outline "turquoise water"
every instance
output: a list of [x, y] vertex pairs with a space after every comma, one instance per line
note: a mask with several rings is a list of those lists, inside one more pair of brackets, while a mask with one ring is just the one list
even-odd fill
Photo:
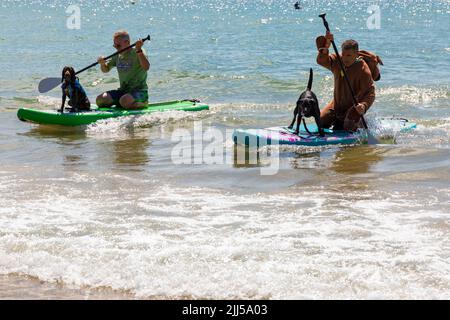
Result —
[[[302, 10], [294, 10], [293, 1], [135, 1], [135, 5], [128, 1], [79, 1], [81, 20], [80, 30], [67, 29], [67, 5], [57, 1], [2, 1], [0, 5], [0, 207], [0, 274], [34, 277], [48, 284], [59, 283], [76, 290], [83, 288], [108, 288], [133, 297], [254, 298], [449, 298], [450, 278], [449, 249], [450, 177], [450, 5], [448, 1], [310, 1], [302, 4]], [[279, 173], [265, 177], [260, 170], [268, 165], [263, 153], [248, 152], [259, 160], [253, 164], [237, 164], [236, 155], [243, 150], [228, 139], [214, 143], [230, 157], [221, 163], [176, 164], [173, 159], [175, 133], [193, 134], [198, 128], [217, 130], [225, 137], [235, 128], [260, 128], [289, 124], [293, 105], [305, 87], [310, 66], [314, 71], [313, 87], [322, 107], [331, 99], [333, 83], [330, 73], [316, 64], [315, 38], [325, 31], [318, 14], [325, 11], [337, 43], [351, 37], [359, 41], [361, 48], [377, 53], [383, 58], [382, 80], [377, 83], [377, 100], [366, 117], [373, 127], [376, 116], [401, 116], [419, 124], [415, 131], [398, 135], [389, 143], [372, 146], [279, 149]], [[173, 112], [99, 122], [86, 128], [68, 129], [33, 125], [18, 121], [15, 111], [22, 106], [53, 110], [59, 103], [59, 89], [41, 95], [36, 91], [40, 79], [57, 76], [65, 64], [80, 69], [96, 61], [97, 56], [113, 54], [112, 33], [124, 27], [134, 39], [151, 34], [151, 42], [144, 44], [152, 64], [148, 79], [151, 102], [197, 97], [211, 106], [211, 110], [194, 113]], [[95, 67], [79, 76], [92, 102], [100, 92], [118, 87], [116, 71], [104, 75]], [[368, 7], [373, 4], [380, 5], [381, 29], [367, 29]], [[192, 152], [208, 144], [193, 135]], [[17, 287], [17, 298], [25, 295]]]

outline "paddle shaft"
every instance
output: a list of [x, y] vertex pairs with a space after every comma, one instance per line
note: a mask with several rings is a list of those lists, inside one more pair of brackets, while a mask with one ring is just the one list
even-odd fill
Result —
[[[334, 40], [331, 40], [332, 45], [335, 52], [341, 69], [344, 75], [345, 80], [351, 93], [355, 107], [358, 103], [348, 77], [344, 66], [342, 61], [335, 43]], [[323, 19], [323, 23], [327, 31], [330, 32], [329, 26], [327, 21], [325, 17], [325, 13], [318, 15]], [[363, 116], [361, 114], [361, 118], [364, 128], [368, 129], [367, 123], [366, 122]]]
[[[127, 50], [128, 50], [136, 45], [136, 43], [133, 44], [125, 48], [120, 50], [115, 53], [110, 55], [103, 59], [106, 60], [107, 60]], [[80, 73], [89, 69], [100, 63], [98, 61], [76, 72], [75, 75], [80, 74]], [[142, 39], [144, 43], [146, 40], [150, 40], [150, 36], [149, 34], [146, 38]]]

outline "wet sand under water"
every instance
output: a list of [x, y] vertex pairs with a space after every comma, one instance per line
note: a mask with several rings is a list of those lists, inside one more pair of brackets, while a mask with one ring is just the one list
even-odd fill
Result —
[[63, 284], [45, 282], [33, 277], [16, 275], [0, 275], [0, 300], [124, 300], [135, 299], [134, 295], [130, 293], [116, 291], [109, 288], [81, 288], [73, 289]]

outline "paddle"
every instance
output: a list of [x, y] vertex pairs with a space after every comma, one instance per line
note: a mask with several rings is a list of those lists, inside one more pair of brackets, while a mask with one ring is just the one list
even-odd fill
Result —
[[[61, 84], [61, 77], [51, 77], [41, 80], [38, 86], [38, 89], [40, 93], [45, 93], [53, 89], [59, 85]], [[105, 58], [105, 60], [107, 60], [133, 47], [137, 44], [135, 43], [131, 45], [112, 54]], [[75, 73], [76, 75], [93, 67], [100, 63], [96, 62], [80, 70]], [[150, 40], [150, 35], [146, 36], [148, 37], [141, 39], [145, 42], [146, 40]]]
[[[345, 80], [351, 93], [353, 101], [355, 106], [359, 103], [358, 102], [355, 96], [354, 92], [352, 88], [345, 69], [337, 48], [335, 42], [332, 40], [331, 42], [333, 46], [333, 48], [335, 52], [341, 69], [344, 75]], [[378, 144], [379, 142], [377, 138], [371, 134], [369, 130], [366, 122], [363, 116], [361, 116], [361, 119], [364, 127], [367, 133], [368, 139], [368, 144]], [[325, 17], [326, 13], [323, 13], [318, 16], [323, 19], [323, 23], [327, 31], [330, 32], [329, 26], [327, 21]]]

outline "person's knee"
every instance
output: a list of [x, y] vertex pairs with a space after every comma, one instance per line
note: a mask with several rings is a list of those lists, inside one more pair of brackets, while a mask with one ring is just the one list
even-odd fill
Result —
[[321, 120], [322, 127], [328, 129], [334, 124], [330, 121], [327, 121]]
[[130, 108], [132, 107], [134, 103], [134, 99], [131, 95], [127, 94], [124, 94], [119, 100], [119, 104], [124, 108]]
[[119, 102], [122, 107], [126, 109], [138, 109], [147, 106], [147, 102], [143, 102], [137, 101], [135, 99], [132, 95], [128, 94], [127, 94], [123, 96], [122, 96]]
[[323, 109], [320, 115], [320, 120], [324, 128], [330, 128], [333, 123], [333, 119], [332, 115], [328, 112], [323, 112]]
[[97, 106], [101, 107], [105, 107], [110, 106], [113, 104], [113, 101], [111, 97], [107, 92], [103, 93], [98, 96], [97, 95], [96, 102]]

